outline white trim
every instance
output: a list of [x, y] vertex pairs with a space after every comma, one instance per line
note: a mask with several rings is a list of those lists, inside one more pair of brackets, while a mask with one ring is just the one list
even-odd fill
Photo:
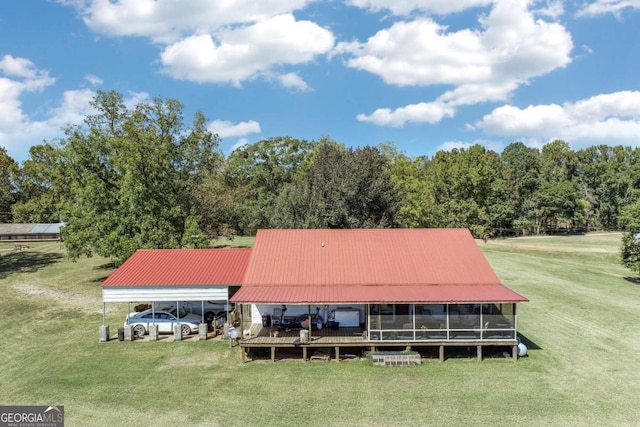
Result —
[[186, 287], [187, 286], [173, 287], [164, 286], [160, 287], [152, 287], [147, 286], [143, 287], [103, 287], [103, 302], [120, 302], [143, 301], [169, 301], [173, 302], [180, 301], [228, 300], [228, 286]]

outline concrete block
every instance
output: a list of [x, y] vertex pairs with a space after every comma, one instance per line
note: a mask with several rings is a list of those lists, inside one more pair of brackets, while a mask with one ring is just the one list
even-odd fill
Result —
[[107, 325], [102, 325], [101, 327], [100, 325], [99, 342], [105, 342], [109, 341], [109, 326]]
[[180, 324], [175, 324], [173, 328], [174, 334], [174, 341], [182, 341], [182, 329]]
[[158, 341], [159, 333], [159, 326], [156, 324], [153, 324], [149, 325], [149, 340], [152, 341]]
[[124, 329], [124, 341], [132, 341], [133, 339], [133, 331], [131, 326], [125, 326]]
[[199, 326], [198, 331], [199, 329], [199, 340], [207, 340], [207, 333], [208, 327], [207, 323], [200, 323]]

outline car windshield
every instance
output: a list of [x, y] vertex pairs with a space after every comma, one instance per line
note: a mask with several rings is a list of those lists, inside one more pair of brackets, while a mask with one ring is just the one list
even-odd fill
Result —
[[179, 316], [176, 309], [175, 308], [169, 311], [169, 313], [170, 313], [174, 316], [182, 318], [187, 316], [188, 314], [188, 312], [186, 310], [182, 309], [180, 309]]

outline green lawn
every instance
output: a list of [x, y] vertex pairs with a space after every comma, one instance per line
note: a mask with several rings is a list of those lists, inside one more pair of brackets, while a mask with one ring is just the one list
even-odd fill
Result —
[[[488, 359], [481, 362], [471, 359], [427, 360], [419, 367], [374, 368], [365, 359], [338, 363], [289, 361], [240, 363], [239, 350], [221, 341], [98, 343], [98, 328], [102, 321], [100, 282], [112, 271], [106, 259], [92, 258], [73, 263], [64, 258], [58, 243], [32, 244], [28, 250], [14, 253], [12, 245], [0, 244], [0, 329], [5, 332], [0, 348], [0, 405], [64, 405], [67, 425], [120, 426], [151, 424], [197, 426], [332, 425], [514, 425], [635, 425], [640, 423], [640, 331], [640, 286], [617, 261], [620, 234], [596, 234], [584, 236], [508, 239], [479, 244], [500, 278], [508, 286], [531, 299], [519, 307], [519, 331], [531, 344], [528, 356], [515, 363], [504, 359]], [[108, 320], [113, 332], [123, 322], [126, 306], [108, 304]]]

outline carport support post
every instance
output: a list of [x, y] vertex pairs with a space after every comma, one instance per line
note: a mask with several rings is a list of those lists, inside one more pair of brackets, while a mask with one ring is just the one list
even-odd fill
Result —
[[103, 324], [100, 328], [99, 338], [99, 342], [105, 342], [109, 341], [109, 327], [106, 323], [106, 309], [105, 302], [103, 302]]
[[180, 322], [180, 310], [179, 301], [176, 301], [176, 312], [177, 324], [174, 325], [174, 341], [182, 341], [183, 336], [182, 335], [182, 330]]
[[[124, 329], [124, 340], [127, 341], [132, 341], [133, 337], [132, 327], [129, 323]], [[128, 308], [127, 317], [131, 313], [130, 302], [129, 300], [128, 304]]]

